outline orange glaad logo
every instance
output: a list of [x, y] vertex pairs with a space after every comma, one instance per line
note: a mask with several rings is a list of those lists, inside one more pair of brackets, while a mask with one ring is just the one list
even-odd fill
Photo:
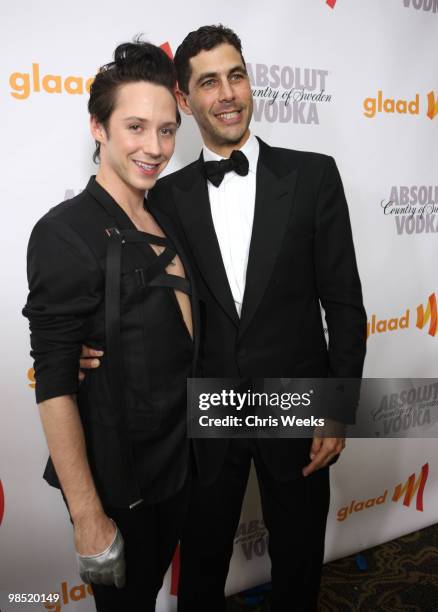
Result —
[[[30, 72], [14, 72], [10, 74], [9, 83], [11, 89], [10, 93], [12, 97], [18, 100], [24, 100], [29, 98], [32, 93], [39, 93], [81, 95], [89, 93], [94, 77], [85, 77], [74, 75], [63, 76], [58, 74], [48, 73], [42, 72], [39, 62], [32, 62]], [[173, 54], [169, 43], [165, 42], [160, 46], [172, 60]]]
[[29, 383], [28, 381], [28, 386], [33, 389], [35, 388], [36, 384], [35, 373], [34, 368], [30, 368], [27, 372], [27, 376]]
[[376, 315], [373, 313], [369, 322], [367, 322], [367, 338], [371, 335], [378, 333], [378, 334], [387, 332], [391, 331], [395, 331], [409, 328], [410, 324], [410, 311], [411, 310], [407, 309], [403, 316], [398, 317], [394, 317], [389, 319], [378, 319]]
[[403, 505], [409, 507], [414, 496], [416, 495], [416, 509], [419, 511], [423, 511], [423, 495], [429, 471], [429, 464], [427, 463], [422, 466], [420, 476], [416, 479], [415, 473], [411, 474], [404, 485], [401, 483], [396, 486], [393, 494], [392, 501], [397, 502], [404, 494]]
[[38, 93], [43, 91], [50, 94], [60, 94], [64, 93], [71, 94], [80, 94], [89, 93], [91, 85], [93, 81], [93, 76], [87, 79], [80, 76], [63, 76], [56, 74], [42, 74], [39, 63], [32, 63], [31, 72], [15, 72], [10, 75], [9, 80], [9, 84], [11, 88], [11, 96], [16, 99], [21, 100], [28, 99], [31, 93]]
[[[398, 99], [386, 96], [382, 90], [378, 90], [376, 96], [366, 98], [363, 103], [363, 114], [368, 118], [373, 118], [378, 114], [387, 114], [420, 115], [420, 105], [422, 115], [424, 113], [422, 103], [420, 100], [420, 93], [416, 93], [412, 99]], [[426, 114], [429, 119], [433, 120], [438, 114], [438, 98], [433, 90], [427, 94], [427, 109]]]
[[432, 121], [438, 114], [438, 97], [436, 97], [433, 91], [430, 91], [427, 96], [428, 104], [428, 108], [427, 115]]
[[[422, 466], [420, 474], [417, 480], [415, 473], [411, 474], [405, 484], [401, 483], [395, 486], [392, 498], [392, 502], [398, 502], [403, 496], [403, 505], [409, 507], [416, 494], [416, 499], [415, 506], [417, 511], [423, 511], [423, 495], [429, 471], [429, 464], [427, 463]], [[353, 499], [349, 505], [339, 509], [337, 513], [337, 521], [341, 522], [346, 520], [350, 515], [376, 506], [385, 504], [388, 500], [388, 488], [381, 495], [360, 501]]]
[[74, 609], [78, 609], [75, 603], [88, 598], [93, 597], [93, 592], [91, 584], [82, 584], [70, 586], [67, 581], [63, 581], [60, 586], [59, 590], [54, 592], [59, 594], [59, 599], [55, 602], [46, 602], [43, 606], [44, 609], [54, 612], [60, 612], [65, 607], [69, 606], [72, 602]]
[[417, 320], [416, 324], [417, 328], [422, 329], [429, 323], [428, 334], [433, 337], [437, 334], [438, 328], [438, 314], [437, 301], [435, 293], [434, 293], [429, 296], [426, 308], [421, 304], [417, 307]]
[[[371, 315], [371, 319], [367, 322], [367, 339], [372, 335], [393, 331], [396, 331], [410, 328], [410, 311], [409, 307], [402, 316], [388, 319], [380, 319], [374, 314]], [[429, 297], [425, 307], [422, 303], [416, 308], [417, 314], [416, 327], [423, 330], [428, 324], [428, 334], [434, 338], [438, 333], [438, 310], [436, 294], [432, 293]]]
[[420, 96], [417, 92], [413, 100], [403, 99], [397, 99], [385, 97], [382, 90], [378, 90], [376, 97], [371, 97], [364, 99], [363, 108], [364, 115], [368, 118], [374, 118], [379, 113], [387, 113], [392, 114], [396, 113], [401, 114], [419, 115], [420, 111]]

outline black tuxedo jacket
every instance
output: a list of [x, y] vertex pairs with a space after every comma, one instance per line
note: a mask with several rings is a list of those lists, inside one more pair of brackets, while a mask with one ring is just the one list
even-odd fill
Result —
[[[210, 377], [361, 377], [365, 354], [366, 318], [355, 256], [347, 205], [340, 177], [333, 159], [324, 155], [270, 147], [260, 140], [260, 152], [257, 170], [255, 211], [241, 318], [237, 314], [222, 259], [210, 211], [207, 185], [202, 170], [202, 158], [179, 171], [160, 180], [147, 200], [153, 209], [164, 211], [179, 227], [185, 250], [190, 254], [200, 298], [201, 318], [200, 362], [202, 376]], [[282, 480], [298, 477], [309, 460], [310, 440], [265, 439], [257, 441], [264, 461], [274, 477]], [[195, 440], [195, 452], [202, 481], [213, 481], [221, 468], [227, 444], [227, 440]], [[324, 308], [329, 335], [328, 347], [324, 335], [320, 304]]]

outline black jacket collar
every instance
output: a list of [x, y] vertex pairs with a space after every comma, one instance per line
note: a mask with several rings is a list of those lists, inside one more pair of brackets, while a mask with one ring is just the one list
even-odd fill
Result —
[[172, 183], [175, 205], [190, 246], [193, 251], [197, 265], [204, 280], [223, 309], [239, 329], [239, 336], [244, 333], [253, 317], [266, 290], [280, 249], [291, 210], [297, 175], [297, 170], [287, 164], [287, 157], [281, 149], [274, 149], [259, 139], [260, 151], [257, 169], [255, 210], [242, 312], [239, 320], [229, 285], [213, 223], [209, 202], [207, 184], [204, 176], [202, 164], [202, 153], [197, 161], [178, 173]]

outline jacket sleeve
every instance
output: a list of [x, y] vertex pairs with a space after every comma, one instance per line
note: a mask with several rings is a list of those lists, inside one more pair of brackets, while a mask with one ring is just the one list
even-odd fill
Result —
[[76, 393], [78, 389], [78, 373], [81, 345], [87, 337], [90, 325], [91, 316], [95, 313], [103, 299], [104, 285], [103, 274], [94, 255], [81, 237], [68, 225], [56, 219], [45, 217], [37, 223], [30, 237], [27, 259], [29, 294], [22, 314], [29, 319], [31, 335], [31, 355], [34, 359], [36, 386], [36, 399], [38, 403], [53, 397]]
[[361, 285], [357, 267], [348, 210], [341, 179], [334, 160], [328, 156], [324, 175], [319, 190], [315, 220], [315, 259], [317, 288], [320, 301], [325, 312], [329, 338], [329, 359], [330, 375], [338, 377], [361, 377], [366, 348], [366, 315], [362, 299]]

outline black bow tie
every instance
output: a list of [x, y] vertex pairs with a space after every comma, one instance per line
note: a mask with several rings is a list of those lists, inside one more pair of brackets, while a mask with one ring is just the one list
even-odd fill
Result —
[[241, 176], [247, 176], [249, 169], [249, 163], [247, 158], [244, 153], [239, 150], [233, 150], [233, 151], [229, 159], [223, 159], [219, 161], [208, 161], [204, 162], [204, 170], [205, 176], [216, 188], [220, 185], [224, 177], [227, 172], [234, 171]]

